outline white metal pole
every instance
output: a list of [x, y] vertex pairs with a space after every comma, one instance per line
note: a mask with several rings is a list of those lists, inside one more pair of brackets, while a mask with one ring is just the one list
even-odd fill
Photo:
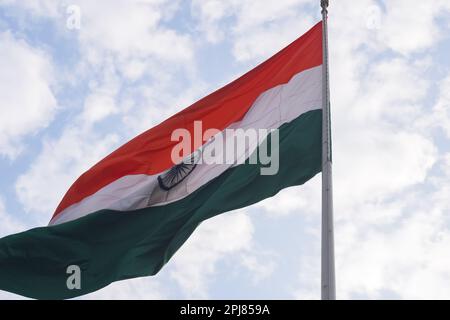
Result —
[[332, 181], [332, 165], [331, 142], [330, 105], [329, 75], [328, 52], [328, 41], [327, 18], [328, 13], [327, 9], [329, 4], [329, 0], [321, 0], [323, 28], [323, 63], [322, 67], [323, 71], [323, 98], [322, 111], [323, 115], [322, 124], [322, 200], [322, 231], [321, 256], [321, 294], [322, 300], [336, 300], [335, 287], [335, 273], [334, 250], [333, 212]]

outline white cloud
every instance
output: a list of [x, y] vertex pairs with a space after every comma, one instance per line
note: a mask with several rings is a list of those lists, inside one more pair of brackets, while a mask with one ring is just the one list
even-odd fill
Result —
[[431, 2], [421, 1], [412, 2], [407, 0], [398, 0], [396, 1], [383, 1], [386, 7], [385, 12], [381, 19], [381, 25], [379, 29], [379, 36], [381, 41], [393, 50], [403, 54], [407, 54], [426, 49], [438, 42], [443, 36], [441, 31], [435, 20], [439, 14], [446, 5], [445, 1], [435, 1]]
[[[422, 110], [420, 108], [430, 86], [430, 81], [426, 78], [425, 73], [429, 65], [427, 60], [412, 61], [405, 59], [395, 58], [397, 59], [384, 59], [377, 63], [369, 66], [367, 71], [364, 75], [360, 75], [359, 99], [353, 104], [345, 107], [352, 110], [352, 117], [361, 117], [358, 121], [363, 122], [380, 120], [379, 117], [386, 117], [395, 123], [401, 122], [403, 124], [414, 121]], [[333, 79], [338, 79], [340, 74], [336, 74]]]
[[[252, 280], [254, 285], [258, 285], [261, 281], [271, 277], [270, 276], [276, 271], [277, 264], [275, 259], [273, 259], [276, 255], [271, 252], [267, 252], [260, 255], [259, 252], [252, 252], [252, 254], [242, 254], [239, 258], [240, 262], [244, 268], [248, 269], [251, 273]], [[257, 251], [253, 249], [252, 251]]]
[[233, 13], [232, 9], [236, 1], [207, 0], [192, 0], [191, 3], [191, 13], [199, 22], [197, 29], [201, 32], [205, 34], [205, 39], [212, 43], [216, 43], [224, 39], [224, 33], [220, 25], [221, 20]]
[[83, 117], [87, 122], [92, 123], [102, 120], [108, 116], [118, 112], [118, 109], [114, 97], [115, 93], [109, 88], [104, 86], [94, 89], [93, 91], [86, 99], [84, 106]]
[[360, 126], [347, 128], [356, 134], [343, 134], [339, 137], [340, 132], [336, 132], [334, 145], [335, 151], [335, 194], [336, 210], [342, 211], [343, 216], [348, 213], [349, 206], [354, 208], [361, 203], [383, 201], [395, 195], [399, 196], [399, 192], [407, 188], [424, 181], [427, 174], [435, 162], [436, 150], [431, 142], [419, 134], [404, 132], [396, 133], [383, 128], [365, 128]]
[[146, 70], [149, 67], [144, 60], [135, 59], [124, 64], [122, 71], [124, 76], [129, 80], [132, 81], [138, 80], [144, 74]]
[[25, 230], [26, 226], [20, 219], [15, 218], [11, 215], [7, 213], [5, 204], [3, 199], [0, 196], [0, 222], [1, 220], [0, 229], [0, 238], [4, 237], [8, 235], [20, 232]]
[[321, 175], [319, 174], [302, 186], [285, 189], [280, 192], [272, 198], [268, 198], [256, 204], [255, 207], [263, 209], [268, 215], [275, 218], [278, 217], [292, 214], [315, 215], [320, 212], [321, 198], [320, 190], [321, 184]]
[[89, 50], [99, 50], [104, 53], [110, 52], [124, 59], [137, 57], [141, 58], [150, 56], [164, 60], [185, 61], [192, 58], [192, 49], [189, 37], [179, 34], [175, 31], [161, 26], [160, 23], [164, 16], [164, 10], [161, 5], [168, 5], [167, 1], [115, 1], [113, 6], [109, 1], [77, 1], [82, 13], [82, 26], [79, 32], [80, 42]]
[[30, 12], [35, 16], [56, 17], [60, 14], [57, 1], [52, 0], [3, 0], [0, 2], [0, 6], [3, 6], [15, 8], [24, 9], [28, 12]]
[[62, 136], [56, 139], [48, 139], [44, 142], [44, 146], [42, 152], [35, 160], [29, 169], [18, 178], [15, 186], [17, 195], [26, 212], [33, 213], [33, 216], [40, 225], [46, 225], [50, 219], [59, 202], [63, 196], [75, 179], [90, 167], [113, 150], [113, 146], [116, 146], [118, 139], [116, 135], [112, 134], [101, 136], [90, 130], [84, 130], [79, 127], [68, 127], [64, 132]]
[[28, 300], [28, 298], [8, 292], [0, 290], [0, 300]]
[[448, 139], [450, 139], [450, 75], [449, 75], [441, 81], [439, 91], [439, 97], [437, 102], [434, 107], [432, 115], [426, 120], [426, 125], [432, 126], [436, 126], [442, 128], [446, 134]]
[[254, 26], [248, 29], [243, 27], [236, 28], [236, 39], [234, 43], [234, 48], [233, 53], [238, 61], [245, 61], [257, 58], [264, 59], [274, 54], [293, 41], [306, 31], [312, 26], [314, 21], [310, 16], [302, 14], [296, 15], [291, 15], [283, 16], [267, 25], [263, 24]]
[[83, 111], [81, 115], [81, 121], [87, 125], [100, 121], [111, 115], [118, 113], [120, 111], [116, 101], [119, 89], [120, 82], [114, 69], [111, 68], [103, 72], [103, 78], [100, 83], [95, 82], [91, 84], [89, 94], [85, 99]]
[[[364, 216], [372, 212], [360, 207], [360, 217], [355, 215], [350, 219], [337, 226], [339, 237], [337, 237], [337, 268], [339, 283], [338, 287], [342, 298], [350, 298], [356, 295], [373, 298], [382, 298], [386, 291], [397, 297], [413, 299], [446, 299], [450, 294], [450, 275], [449, 271], [450, 259], [447, 253], [447, 249], [450, 244], [448, 214], [450, 207], [448, 203], [449, 181], [450, 176], [445, 175], [429, 179], [435, 180], [434, 186], [430, 192], [423, 188], [395, 200], [394, 204], [401, 213], [401, 219], [389, 222], [382, 229], [376, 224], [367, 223]], [[450, 164], [448, 156], [439, 161], [440, 166], [447, 169]], [[384, 206], [380, 206], [378, 210], [385, 210]]]
[[[305, 32], [313, 23], [312, 17], [303, 10], [298, 9], [307, 4], [308, 0], [295, 0], [261, 1], [256, 0], [240, 1], [218, 1], [214, 0], [200, 1], [193, 0], [191, 10], [195, 18], [198, 19], [200, 31], [204, 33], [207, 40], [214, 43], [222, 40], [225, 35], [233, 41], [233, 53], [238, 61], [245, 61], [268, 56], [273, 54]], [[227, 20], [226, 26], [224, 20]]]
[[81, 299], [110, 300], [132, 300], [136, 299], [147, 300], [158, 300], [167, 298], [167, 290], [153, 277], [149, 277], [145, 278], [139, 278], [116, 282], [115, 282], [104, 288], [97, 291], [81, 297]]
[[267, 2], [252, 0], [250, 1], [240, 1], [237, 10], [237, 22], [233, 29], [233, 36], [235, 37], [233, 53], [238, 61], [244, 61], [254, 59], [260, 59], [272, 55], [297, 38], [311, 27], [315, 22], [307, 10], [302, 10], [302, 6], [309, 2], [302, 0], [286, 0]]
[[51, 62], [48, 56], [41, 51], [30, 46], [23, 40], [16, 39], [10, 32], [0, 33], [0, 71], [0, 154], [15, 157], [22, 148], [22, 140], [24, 136], [35, 133], [49, 124], [57, 110], [57, 102], [51, 89], [51, 84], [53, 79]]
[[[243, 212], [235, 212], [219, 216], [204, 222], [187, 241], [179, 251], [173, 258], [171, 276], [180, 286], [187, 297], [192, 298], [206, 298], [208, 294], [208, 285], [209, 281], [215, 272], [215, 268], [219, 261], [229, 255], [243, 253], [251, 248], [252, 244], [253, 225], [248, 215]], [[250, 261], [246, 261], [252, 267]]]

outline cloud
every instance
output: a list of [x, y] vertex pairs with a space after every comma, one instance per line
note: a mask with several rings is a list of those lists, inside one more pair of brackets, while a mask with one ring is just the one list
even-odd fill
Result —
[[150, 57], [179, 62], [188, 60], [192, 58], [192, 49], [189, 36], [180, 34], [172, 29], [163, 27], [161, 23], [165, 16], [165, 11], [162, 6], [164, 5], [166, 10], [171, 6], [167, 1], [116, 1], [113, 6], [109, 1], [80, 1], [76, 2], [82, 13], [82, 25], [79, 31], [79, 39], [86, 50], [92, 50], [104, 53], [113, 53], [123, 60], [136, 57], [148, 59]]
[[269, 251], [265, 252], [260, 249], [258, 250], [252, 249], [252, 253], [242, 254], [239, 258], [242, 267], [248, 269], [251, 273], [251, 277], [255, 286], [257, 286], [260, 282], [269, 278], [276, 271], [277, 265], [276, 261], [273, 259], [275, 255], [274, 253]]
[[[35, 16], [56, 17], [60, 14], [58, 6], [58, 3], [53, 0], [2, 0], [0, 5], [8, 8], [9, 9], [19, 9], [14, 13], [19, 14], [21, 12], [28, 12]], [[23, 11], [21, 10], [26, 9]]]
[[320, 212], [321, 198], [320, 199], [321, 176], [317, 175], [312, 179], [302, 186], [285, 189], [280, 192], [272, 198], [268, 198], [256, 204], [255, 203], [255, 208], [260, 208], [270, 217], [275, 218], [293, 214], [316, 215]]
[[[44, 143], [43, 149], [28, 170], [18, 177], [15, 187], [18, 198], [25, 211], [33, 213], [32, 217], [41, 225], [46, 225], [50, 219], [56, 207], [66, 191], [77, 177], [102, 158], [117, 144], [117, 136], [113, 134], [109, 134], [100, 136], [91, 130], [85, 130], [81, 127], [67, 127], [62, 136], [55, 139], [48, 138]], [[43, 190], [50, 190], [48, 186], [51, 186], [51, 191], [43, 192]]]
[[[355, 214], [352, 220], [348, 220], [337, 226], [340, 235], [337, 239], [337, 254], [338, 260], [337, 270], [339, 277], [339, 292], [342, 298], [351, 298], [356, 296], [372, 298], [383, 298], [388, 291], [394, 297], [412, 299], [446, 299], [450, 293], [450, 275], [449, 271], [450, 260], [446, 249], [450, 245], [448, 213], [450, 209], [447, 196], [449, 191], [448, 180], [450, 176], [446, 175], [430, 176], [433, 181], [431, 190], [419, 189], [393, 201], [396, 213], [401, 218], [394, 221], [388, 221], [382, 229], [377, 225], [366, 223], [364, 215], [373, 213], [362, 208], [359, 219]], [[439, 162], [439, 166], [447, 170], [450, 164], [448, 155]], [[384, 206], [379, 206], [378, 210], [384, 210]]]
[[33, 134], [46, 127], [52, 120], [57, 110], [57, 102], [51, 88], [53, 77], [52, 65], [49, 57], [41, 50], [31, 47], [26, 41], [15, 38], [10, 32], [2, 32], [0, 36], [0, 44], [2, 48], [0, 55], [0, 154], [14, 158], [23, 148], [23, 138], [28, 135]]
[[[171, 263], [171, 277], [178, 283], [185, 295], [191, 299], [196, 298], [205, 299], [208, 295], [208, 284], [210, 280], [214, 275], [217, 264], [228, 256], [245, 252], [251, 248], [252, 244], [253, 225], [248, 215], [241, 211], [240, 212], [230, 213], [216, 217], [203, 223], [189, 239], [174, 257]], [[253, 267], [251, 261], [247, 259], [247, 264]]]
[[247, 61], [256, 58], [262, 58], [274, 54], [307, 30], [313, 23], [313, 19], [306, 11], [301, 9], [304, 5], [308, 4], [308, 0], [259, 1], [255, 0], [241, 1], [218, 1], [214, 0], [200, 1], [193, 0], [191, 10], [199, 25], [199, 31], [205, 34], [206, 39], [213, 43], [223, 40], [225, 35], [231, 40], [233, 47], [233, 54], [238, 61]]
[[313, 24], [313, 20], [310, 16], [300, 15], [293, 15], [283, 16], [267, 25], [257, 25], [250, 28], [240, 27], [236, 30], [236, 39], [234, 43], [233, 54], [238, 61], [247, 61], [256, 58], [264, 60], [263, 58], [273, 55], [309, 29]]
[[299, 0], [285, 0], [270, 2], [265, 2], [252, 0], [239, 2], [236, 15], [237, 22], [233, 29], [234, 42], [233, 54], [238, 61], [244, 61], [256, 58], [260, 59], [272, 55], [297, 38], [311, 27], [314, 23], [312, 16], [303, 7], [309, 1]]
[[8, 235], [20, 232], [24, 230], [26, 226], [25, 225], [21, 220], [21, 219], [14, 218], [14, 217], [7, 213], [5, 204], [3, 198], [0, 197], [0, 221], [2, 222], [0, 226], [0, 238], [4, 237]]
[[436, 23], [437, 18], [448, 5], [445, 1], [436, 1], [432, 3], [422, 2], [413, 3], [407, 0], [399, 0], [397, 1], [384, 1], [385, 9], [380, 22], [379, 33], [379, 40], [385, 44], [389, 48], [402, 54], [408, 54], [429, 48], [443, 38], [440, 28]]
[[104, 119], [111, 115], [119, 113], [120, 110], [116, 100], [119, 93], [120, 81], [114, 68], [111, 67], [103, 72], [101, 81], [96, 82], [92, 82], [90, 86], [90, 91], [88, 95], [85, 99], [84, 105], [80, 121], [85, 125], [91, 125]]
[[433, 112], [429, 118], [425, 121], [425, 125], [437, 127], [441, 128], [445, 132], [448, 140], [450, 137], [450, 74], [442, 80], [440, 84], [439, 91], [439, 97], [437, 102], [433, 109]]
[[147, 278], [139, 278], [116, 282], [104, 288], [90, 294], [81, 297], [81, 299], [94, 300], [132, 300], [136, 299], [145, 300], [159, 300], [167, 298], [167, 290], [153, 277], [149, 277]]
[[197, 27], [197, 30], [205, 35], [205, 39], [209, 42], [216, 43], [223, 40], [224, 32], [220, 26], [221, 21], [226, 17], [233, 14], [233, 8], [236, 2], [234, 1], [206, 0], [193, 0], [191, 3], [191, 14], [197, 19], [199, 23]]

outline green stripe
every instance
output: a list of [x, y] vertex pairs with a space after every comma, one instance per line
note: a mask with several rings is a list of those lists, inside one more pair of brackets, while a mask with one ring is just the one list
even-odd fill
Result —
[[[321, 131], [322, 113], [320, 109], [308, 112], [291, 122], [280, 127], [280, 168], [277, 174], [272, 176], [261, 176], [259, 165], [242, 164], [227, 171], [184, 199], [164, 206], [143, 209], [122, 213], [110, 210], [102, 210], [74, 221], [55, 226], [38, 228], [0, 239], [0, 289], [38, 299], [57, 299], [74, 297], [97, 290], [119, 280], [156, 274], [180, 247], [202, 221], [224, 212], [250, 205], [275, 194], [281, 189], [306, 182], [321, 170]], [[66, 270], [69, 265], [78, 265], [81, 269], [81, 290], [69, 290], [66, 286], [67, 277]]]

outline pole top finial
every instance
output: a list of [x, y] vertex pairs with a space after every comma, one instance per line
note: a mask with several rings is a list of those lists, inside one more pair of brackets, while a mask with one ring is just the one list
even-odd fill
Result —
[[325, 11], [329, 5], [329, 0], [321, 0], [321, 6]]

